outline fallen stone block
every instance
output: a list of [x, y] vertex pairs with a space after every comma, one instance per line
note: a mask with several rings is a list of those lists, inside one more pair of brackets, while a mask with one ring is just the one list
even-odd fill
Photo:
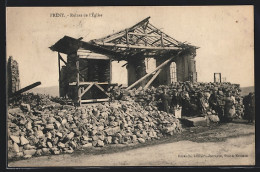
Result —
[[209, 119], [211, 122], [215, 122], [216, 123], [220, 121], [219, 117], [216, 115], [208, 115]]
[[112, 142], [112, 138], [113, 137], [109, 136], [105, 138], [104, 141], [106, 144], [111, 144]]
[[63, 148], [65, 148], [65, 144], [64, 144], [60, 142], [58, 143], [58, 147]]
[[32, 124], [33, 123], [29, 122], [26, 124], [26, 128], [29, 130], [33, 129], [32, 128]]
[[43, 154], [43, 153], [42, 149], [37, 149], [35, 154], [39, 156]]
[[9, 110], [8, 108], [8, 113], [12, 114], [13, 115], [18, 113], [22, 113], [22, 110], [19, 108], [10, 108]]
[[66, 137], [68, 140], [72, 139], [74, 136], [74, 132], [70, 132]]
[[70, 154], [74, 152], [74, 150], [72, 149], [68, 150], [66, 150], [65, 153], [70, 153]]
[[54, 153], [52, 154], [57, 155], [61, 153], [59, 150], [58, 150], [52, 152]]
[[96, 147], [98, 142], [97, 139], [96, 141], [92, 141], [92, 146]]
[[23, 152], [18, 152], [16, 155], [16, 157], [23, 157], [24, 156]]
[[26, 150], [35, 149], [36, 147], [29, 144], [26, 144], [26, 146], [25, 144], [23, 148]]
[[192, 125], [196, 127], [197, 126], [207, 126], [207, 119], [204, 117], [194, 117], [196, 118], [191, 118], [187, 120], [189, 121], [193, 124]]
[[103, 147], [104, 146], [104, 142], [102, 140], [98, 140], [97, 143], [98, 148], [99, 147]]
[[35, 149], [30, 149], [32, 150], [24, 150], [24, 154], [27, 155], [33, 155], [37, 152], [36, 151]]
[[20, 152], [19, 147], [16, 142], [15, 144], [14, 142], [13, 147], [13, 148], [16, 153]]
[[92, 143], [86, 143], [88, 144], [83, 144], [85, 145], [81, 146], [85, 148], [92, 147]]
[[118, 132], [120, 132], [120, 128], [118, 125], [117, 127], [109, 128], [108, 128], [104, 130], [107, 135], [111, 136], [117, 133]]
[[20, 137], [21, 145], [29, 144], [28, 143], [30, 142], [23, 136]]
[[58, 132], [57, 131], [56, 136], [59, 136], [57, 137], [62, 138], [62, 133]]
[[20, 142], [20, 138], [17, 136], [11, 135], [10, 137], [15, 143], [19, 144]]
[[40, 130], [38, 130], [35, 135], [37, 138], [41, 138], [45, 136], [44, 135], [42, 131]]
[[92, 139], [94, 141], [96, 141], [100, 138], [97, 136], [93, 136]]
[[52, 124], [47, 124], [45, 127], [45, 129], [49, 130], [53, 130], [54, 129], [54, 125]]
[[46, 133], [46, 138], [50, 139], [51, 141], [52, 136], [53, 135], [49, 132]]
[[104, 141], [105, 137], [104, 135], [100, 135], [98, 138], [103, 141]]
[[45, 154], [50, 154], [50, 149], [48, 148], [42, 148], [42, 152]]
[[141, 143], [145, 143], [145, 140], [142, 138], [138, 138], [137, 140]]
[[77, 147], [77, 144], [73, 141], [72, 141], [68, 144], [74, 149], [78, 148]]
[[53, 146], [51, 142], [47, 142], [47, 146], [50, 148], [52, 148], [52, 146]]
[[131, 138], [133, 142], [136, 142], [137, 140], [137, 136], [136, 135], [132, 135]]
[[33, 156], [28, 154], [23, 156], [23, 157], [27, 159], [31, 158]]

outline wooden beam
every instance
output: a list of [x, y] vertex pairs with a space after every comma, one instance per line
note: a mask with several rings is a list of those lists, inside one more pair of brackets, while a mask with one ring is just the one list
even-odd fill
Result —
[[112, 82], [112, 60], [110, 58], [109, 63], [109, 76], [110, 74], [109, 79], [109, 84], [113, 83]]
[[155, 43], [160, 41], [162, 39], [159, 39], [155, 41], [152, 43], [152, 45], [155, 44]]
[[84, 90], [83, 91], [80, 95], [80, 99], [94, 84], [95, 83], [93, 83], [92, 83]]
[[[110, 83], [108, 82], [100, 82], [102, 83], [94, 82], [80, 82], [79, 85], [88, 85], [94, 83], [98, 83], [100, 85], [105, 85]], [[71, 82], [73, 83], [70, 83], [68, 84], [72, 86], [77, 85], [77, 82]]]
[[161, 46], [164, 47], [163, 37], [163, 33], [161, 33]]
[[[94, 40], [92, 40], [98, 44], [100, 42], [108, 42], [118, 38], [124, 36], [125, 32], [125, 30], [122, 30], [114, 34], [98, 39]], [[131, 31], [135, 29], [141, 25], [142, 24], [146, 22], [150, 19], [150, 16], [148, 17], [143, 20], [139, 22], [133, 26], [129, 28], [128, 27], [128, 31]]]
[[149, 81], [145, 86], [144, 89], [147, 89], [155, 79], [159, 74], [162, 70], [163, 69], [159, 69]]
[[61, 77], [60, 64], [60, 55], [58, 52], [58, 63], [59, 77], [59, 97], [61, 97]]
[[105, 56], [98, 56], [84, 55], [79, 55], [80, 58], [90, 59], [103, 60], [109, 60], [109, 57]]
[[67, 64], [67, 63], [62, 57], [60, 54], [61, 53], [57, 53], [59, 54], [60, 61], [61, 59], [66, 66]]
[[[146, 35], [145, 38], [145, 46], [147, 46], [147, 41], [148, 43], [147, 39], [147, 35], [146, 28], [144, 28], [144, 34]], [[145, 27], [147, 27], [147, 24], [149, 23], [147, 23]]]
[[147, 74], [138, 80], [127, 88], [126, 90], [129, 90], [136, 86], [138, 84], [151, 75], [156, 71], [160, 69], [170, 62], [175, 58], [173, 57], [170, 58], [164, 62], [151, 72]]
[[153, 31], [160, 35], [162, 34], [166, 35], [164, 36], [164, 40], [165, 40], [169, 42], [174, 45], [176, 45], [180, 43], [180, 42], [174, 39], [168, 35], [164, 33], [159, 29], [158, 29], [154, 26], [150, 24], [149, 24], [148, 28], [152, 29]]
[[127, 34], [132, 35], [140, 36], [147, 37], [155, 37], [159, 38], [162, 36], [158, 35], [153, 35], [140, 33], [134, 33], [130, 32]]
[[78, 94], [77, 100], [77, 104], [78, 102], [80, 107], [81, 105], [81, 99], [80, 94], [81, 96], [81, 91], [79, 85], [79, 81], [80, 83], [79, 78], [79, 60], [78, 57], [76, 62], [77, 74], [77, 78], [76, 76], [77, 82], [76, 80], [77, 84], [76, 87], [77, 85], [77, 96]]
[[103, 88], [96, 83], [93, 84], [97, 87], [108, 96], [109, 96]]
[[126, 28], [126, 44], [129, 45], [129, 39], [128, 30]]
[[179, 50], [182, 48], [176, 47], [153, 47], [143, 46], [129, 45], [129, 46], [122, 44], [105, 43], [101, 44], [103, 43], [98, 43], [99, 45], [108, 46], [114, 47], [127, 48], [142, 49], [147, 49], [162, 50]]
[[98, 102], [109, 101], [109, 98], [105, 98], [103, 99], [93, 99], [85, 100], [81, 100], [82, 103], [87, 103]]
[[145, 31], [149, 23], [149, 20], [147, 20], [146, 24], [144, 25], [144, 29]]
[[100, 59], [109, 60], [109, 57], [105, 55], [98, 53], [93, 52], [89, 50], [81, 49], [80, 48], [77, 52], [77, 54], [80, 58], [93, 59]]

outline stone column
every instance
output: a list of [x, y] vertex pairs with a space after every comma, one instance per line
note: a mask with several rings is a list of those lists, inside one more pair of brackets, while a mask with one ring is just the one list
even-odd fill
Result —
[[[128, 76], [128, 86], [129, 86], [135, 82], [146, 74], [146, 70], [145, 59], [144, 57], [137, 56], [135, 57], [130, 57], [128, 60], [127, 70]], [[143, 87], [145, 86], [145, 82], [141, 82], [143, 83], [139, 84]]]
[[8, 88], [8, 95], [10, 95], [15, 92], [19, 90], [20, 88], [20, 84], [19, 71], [18, 64], [16, 60], [13, 60], [13, 58], [11, 55], [8, 60], [7, 67], [7, 74], [8, 82], [7, 80]]
[[196, 82], [196, 63], [193, 55], [191, 54], [183, 54], [176, 58], [175, 63], [176, 63], [177, 81], [180, 82], [189, 81]]

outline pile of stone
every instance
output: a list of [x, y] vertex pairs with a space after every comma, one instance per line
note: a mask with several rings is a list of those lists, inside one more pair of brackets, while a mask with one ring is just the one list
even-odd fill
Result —
[[58, 104], [64, 105], [69, 104], [67, 103], [72, 101], [70, 100], [65, 98], [49, 96], [49, 95], [33, 93], [29, 92], [25, 93], [23, 93], [23, 94], [15, 98], [16, 99], [9, 100], [9, 108], [13, 108], [18, 107], [22, 104], [28, 104], [32, 107], [36, 109], [41, 109], [47, 106], [51, 106], [60, 105]]
[[76, 149], [90, 147], [102, 147], [109, 144], [120, 144], [143, 143], [149, 140], [156, 139], [168, 135], [173, 135], [176, 133], [181, 132], [182, 128], [178, 120], [171, 115], [158, 110], [156, 107], [151, 105], [144, 108], [134, 101], [115, 101], [112, 103], [107, 102], [100, 104], [93, 104], [75, 108], [74, 106], [57, 104], [53, 105], [45, 106], [40, 109], [34, 108], [27, 104], [22, 103], [20, 107], [14, 108], [8, 110], [8, 154], [9, 158], [16, 157], [30, 158], [32, 156], [66, 153], [71, 153]]
[[[144, 107], [148, 105], [152, 105], [158, 107], [161, 102], [159, 97], [163, 93], [162, 89], [165, 87], [170, 98], [173, 94], [173, 91], [178, 92], [180, 96], [183, 93], [187, 93], [191, 99], [191, 103], [197, 104], [199, 99], [199, 93], [202, 93], [207, 101], [210, 95], [215, 91], [216, 91], [219, 98], [224, 103], [225, 96], [228, 91], [233, 95], [235, 99], [236, 117], [240, 119], [243, 115], [243, 107], [242, 98], [240, 94], [241, 90], [239, 84], [232, 84], [228, 82], [224, 83], [204, 83], [196, 82], [198, 83], [184, 82], [177, 82], [167, 86], [152, 87], [145, 89], [141, 87], [126, 91], [126, 90], [118, 87], [115, 91], [116, 98], [119, 98], [123, 100], [133, 100], [137, 102]], [[210, 108], [206, 109], [210, 112], [211, 110]]]

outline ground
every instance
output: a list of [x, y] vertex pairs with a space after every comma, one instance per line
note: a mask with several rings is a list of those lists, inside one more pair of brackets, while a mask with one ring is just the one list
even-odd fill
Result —
[[184, 128], [184, 130], [181, 134], [165, 137], [158, 140], [149, 141], [143, 144], [127, 145], [111, 145], [101, 148], [88, 148], [76, 151], [72, 154], [53, 155], [47, 156], [35, 157], [25, 160], [9, 161], [9, 167], [30, 167], [65, 166], [192, 166], [215, 165], [229, 166], [230, 165], [255, 165], [255, 126], [252, 124], [247, 124], [246, 121], [240, 120], [235, 120], [234, 122], [224, 124], [212, 125], [209, 127], [196, 127]]

